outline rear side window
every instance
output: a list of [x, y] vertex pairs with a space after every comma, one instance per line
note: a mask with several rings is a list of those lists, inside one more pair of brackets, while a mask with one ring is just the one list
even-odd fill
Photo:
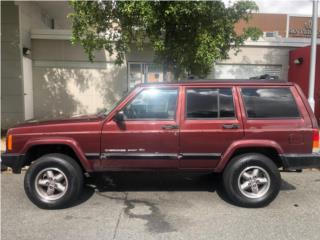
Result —
[[260, 118], [298, 118], [300, 117], [298, 109], [296, 103], [292, 94], [289, 88], [242, 88], [241, 92], [244, 102], [248, 118], [255, 119]]
[[202, 89], [197, 88], [193, 89], [187, 89], [186, 94], [186, 119], [205, 119], [228, 118], [234, 118], [235, 116], [233, 99], [232, 92], [231, 88], [211, 89]]

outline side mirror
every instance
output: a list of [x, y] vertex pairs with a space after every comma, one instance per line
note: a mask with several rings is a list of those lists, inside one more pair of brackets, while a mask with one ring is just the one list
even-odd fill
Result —
[[120, 111], [116, 113], [113, 119], [115, 122], [119, 123], [124, 121], [124, 112], [122, 111]]

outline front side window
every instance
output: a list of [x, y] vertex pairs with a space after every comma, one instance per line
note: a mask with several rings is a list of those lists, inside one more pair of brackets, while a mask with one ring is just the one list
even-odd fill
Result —
[[204, 89], [197, 88], [193, 89], [187, 89], [186, 94], [186, 115], [187, 119], [204, 119], [227, 118], [234, 118], [235, 116], [234, 106], [232, 92], [231, 88], [211, 89]]
[[141, 92], [123, 109], [125, 117], [125, 119], [130, 120], [140, 119], [153, 120], [151, 119], [158, 120], [156, 119], [163, 120], [171, 120], [175, 119], [177, 102], [178, 93], [178, 89], [159, 89], [149, 88], [151, 89], [146, 89]]
[[300, 117], [298, 109], [296, 103], [292, 94], [289, 88], [244, 88], [241, 90], [242, 98], [243, 98], [248, 118], [256, 119], [257, 118], [298, 118]]

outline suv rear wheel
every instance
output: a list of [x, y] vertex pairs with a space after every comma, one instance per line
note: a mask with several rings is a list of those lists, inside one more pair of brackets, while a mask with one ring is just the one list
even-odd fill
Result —
[[24, 181], [24, 185], [25, 191], [29, 199], [36, 205], [41, 208], [48, 209], [53, 209], [65, 207], [67, 206], [77, 199], [81, 192], [83, 184], [83, 174], [79, 165], [70, 157], [62, 154], [49, 154], [41, 157], [32, 164], [26, 173]]
[[279, 192], [281, 183], [281, 177], [278, 169], [272, 160], [264, 155], [256, 153], [245, 154], [234, 157], [223, 172], [223, 183], [227, 194], [231, 201], [240, 206], [247, 207], [262, 207], [267, 205], [276, 198]]

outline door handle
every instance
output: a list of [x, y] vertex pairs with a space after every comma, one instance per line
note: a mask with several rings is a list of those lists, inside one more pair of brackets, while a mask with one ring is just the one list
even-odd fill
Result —
[[177, 125], [164, 125], [160, 127], [165, 130], [177, 129], [180, 127]]
[[223, 129], [238, 129], [240, 127], [239, 124], [224, 124], [223, 127]]

